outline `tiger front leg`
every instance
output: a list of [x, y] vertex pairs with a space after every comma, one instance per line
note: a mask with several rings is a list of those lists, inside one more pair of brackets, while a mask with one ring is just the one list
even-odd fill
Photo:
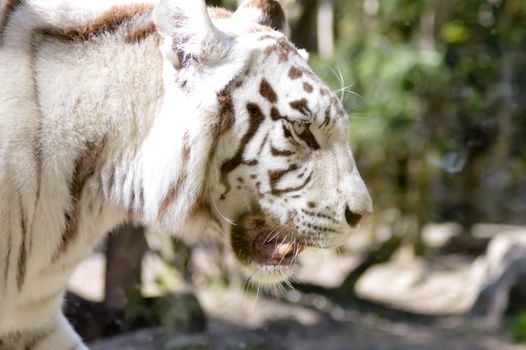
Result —
[[57, 314], [51, 323], [42, 328], [29, 331], [25, 331], [0, 340], [0, 349], [3, 350], [89, 350], [62, 314]]

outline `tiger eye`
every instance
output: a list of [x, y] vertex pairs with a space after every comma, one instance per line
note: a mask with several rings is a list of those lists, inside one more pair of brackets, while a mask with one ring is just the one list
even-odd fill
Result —
[[293, 128], [295, 132], [298, 136], [303, 134], [307, 128], [306, 122], [296, 121], [294, 122], [293, 123]]

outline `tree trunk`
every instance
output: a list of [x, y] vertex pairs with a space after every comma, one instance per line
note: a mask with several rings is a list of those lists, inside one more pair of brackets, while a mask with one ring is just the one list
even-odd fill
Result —
[[310, 52], [317, 52], [316, 24], [316, 20], [318, 7], [318, 0], [302, 0], [301, 2], [302, 13], [296, 22], [291, 24], [291, 35], [292, 41], [297, 47], [305, 49]]
[[106, 247], [106, 260], [105, 293], [104, 305], [110, 310], [119, 311], [123, 311], [130, 300], [138, 300], [141, 296], [141, 280], [142, 258], [147, 248], [143, 226], [122, 225], [109, 235]]
[[318, 31], [317, 36], [318, 34], [318, 46], [319, 54], [324, 58], [331, 58], [334, 54], [334, 7], [333, 0], [323, 0], [320, 5], [318, 13], [317, 23]]

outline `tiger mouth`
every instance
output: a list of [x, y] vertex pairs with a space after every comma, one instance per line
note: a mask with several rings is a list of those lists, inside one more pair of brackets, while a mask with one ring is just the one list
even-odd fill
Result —
[[250, 247], [253, 259], [257, 263], [261, 265], [279, 266], [282, 265], [292, 265], [296, 260], [298, 255], [304, 250], [304, 246], [294, 241], [291, 241], [285, 237], [283, 239], [281, 236], [273, 234], [273, 232], [263, 228], [262, 232], [251, 233], [251, 245]]
[[255, 263], [261, 266], [271, 266], [275, 267], [292, 265], [296, 262], [298, 255], [305, 249], [304, 245], [289, 237], [273, 230], [263, 220], [252, 217], [247, 217], [242, 219], [239, 226], [232, 232], [231, 241], [234, 252], [239, 260], [249, 264]]

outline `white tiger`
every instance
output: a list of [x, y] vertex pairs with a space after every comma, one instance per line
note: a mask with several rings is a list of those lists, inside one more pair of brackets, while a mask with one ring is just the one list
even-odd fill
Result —
[[341, 243], [373, 209], [370, 197], [357, 169], [348, 142], [348, 118], [340, 102], [309, 68], [305, 56], [285, 38], [286, 23], [282, 8], [276, 0], [248, 0], [235, 12], [206, 7], [204, 0], [163, 0], [147, 3], [119, 0], [76, 1], [72, 0], [4, 0], [0, 27], [0, 349], [87, 349], [61, 314], [62, 295], [70, 272], [109, 230], [128, 219], [189, 238], [210, 230], [220, 233], [230, 245], [245, 272], [261, 283], [276, 283], [289, 277], [298, 253], [306, 246], [331, 248]]

